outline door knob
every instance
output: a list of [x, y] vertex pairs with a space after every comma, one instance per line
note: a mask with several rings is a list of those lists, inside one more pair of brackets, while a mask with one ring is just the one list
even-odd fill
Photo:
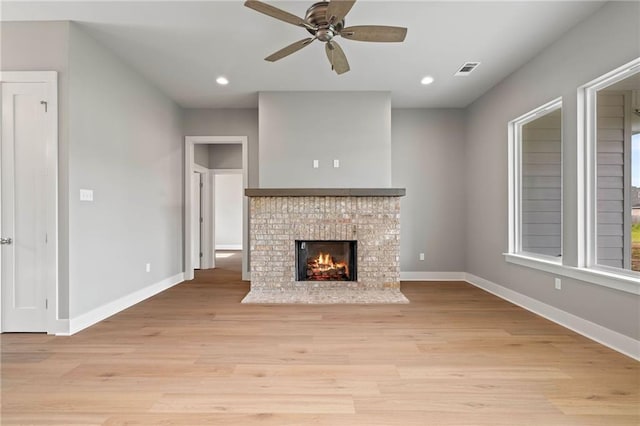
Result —
[[12, 239], [10, 238], [0, 238], [0, 243], [1, 245], [10, 244], [12, 243]]

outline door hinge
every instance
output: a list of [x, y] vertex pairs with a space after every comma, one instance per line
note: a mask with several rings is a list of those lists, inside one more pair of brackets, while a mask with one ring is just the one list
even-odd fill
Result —
[[48, 309], [48, 299], [45, 299], [45, 309]]
[[204, 218], [200, 217], [200, 223], [203, 223], [203, 219]]
[[48, 102], [43, 100], [43, 101], [40, 102], [40, 104], [44, 105], [45, 109], [45, 113], [48, 112]]
[[45, 244], [49, 243], [48, 242], [48, 233], [45, 233]]
[[203, 257], [203, 253], [201, 251], [199, 255], [201, 257]]
[[203, 184], [204, 183], [200, 182], [200, 188], [203, 188]]

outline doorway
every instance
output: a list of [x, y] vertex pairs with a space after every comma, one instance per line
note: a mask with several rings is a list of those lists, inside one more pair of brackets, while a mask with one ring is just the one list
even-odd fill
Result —
[[57, 72], [1, 72], [0, 89], [2, 100], [2, 118], [0, 180], [1, 207], [0, 212], [1, 261], [0, 266], [1, 285], [0, 292], [0, 332], [44, 332], [55, 333], [58, 303], [57, 292], [58, 273], [57, 200], [58, 161], [57, 154], [58, 143]]
[[[244, 194], [244, 190], [248, 185], [248, 149], [246, 136], [186, 136], [185, 141], [185, 233], [184, 255], [185, 273], [185, 279], [189, 280], [194, 278], [193, 258], [195, 251], [194, 241], [198, 235], [198, 231], [194, 227], [194, 222], [199, 220], [194, 214], [194, 210], [198, 208], [195, 198], [194, 187], [196, 183], [192, 177], [195, 171], [202, 171], [201, 189], [201, 245], [200, 250], [202, 254], [201, 263], [201, 268], [210, 268], [215, 267], [215, 226], [216, 216], [215, 199], [216, 175], [240, 173], [242, 184], [240, 188], [242, 201], [241, 206], [242, 230], [242, 280], [249, 280], [248, 261], [248, 199]], [[239, 148], [241, 167], [222, 168], [213, 163], [209, 165], [208, 160], [201, 160], [206, 147], [222, 148], [226, 147]]]

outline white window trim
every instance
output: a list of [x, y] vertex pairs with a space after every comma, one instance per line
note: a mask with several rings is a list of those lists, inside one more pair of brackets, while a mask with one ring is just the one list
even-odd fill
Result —
[[509, 253], [503, 253], [507, 262], [561, 276], [634, 294], [640, 295], [640, 274], [622, 269], [608, 267], [596, 264], [596, 201], [595, 197], [596, 179], [596, 122], [590, 118], [595, 114], [595, 98], [597, 91], [638, 72], [640, 67], [640, 57], [578, 88], [577, 143], [577, 213], [576, 220], [579, 231], [575, 243], [578, 257], [576, 266], [568, 265], [553, 259], [545, 259], [539, 256], [534, 257], [527, 253], [515, 253], [514, 227], [515, 213], [512, 201], [513, 191], [515, 183], [513, 165], [514, 152], [511, 143], [514, 130], [509, 126], [509, 193], [510, 197], [509, 210]]
[[580, 266], [586, 268], [595, 273], [602, 274], [615, 280], [625, 281], [630, 280], [635, 285], [637, 294], [640, 287], [640, 274], [623, 269], [611, 268], [597, 264], [597, 198], [596, 194], [597, 182], [597, 151], [596, 128], [597, 124], [595, 119], [597, 92], [640, 71], [640, 57], [578, 88], [578, 132], [579, 162], [584, 165], [579, 170], [578, 182], [581, 184], [579, 190], [583, 195], [583, 202], [578, 207], [582, 225], [582, 241], [578, 241], [581, 251]]
[[[509, 160], [508, 175], [509, 204], [508, 219], [508, 232], [509, 236], [508, 247], [508, 254], [518, 255], [519, 258], [525, 258], [538, 259], [546, 263], [561, 264], [561, 257], [553, 257], [535, 253], [525, 252], [522, 251], [522, 178], [521, 174], [522, 168], [522, 155], [521, 132], [524, 125], [549, 112], [562, 108], [562, 98], [559, 97], [513, 120], [508, 123], [508, 156]], [[561, 240], [561, 248], [565, 244]]]
[[522, 254], [503, 253], [507, 262], [547, 272], [556, 275], [574, 279], [638, 295], [640, 295], [640, 285], [637, 278], [626, 276], [619, 273], [614, 273], [604, 269], [574, 267], [539, 258], [535, 258]]

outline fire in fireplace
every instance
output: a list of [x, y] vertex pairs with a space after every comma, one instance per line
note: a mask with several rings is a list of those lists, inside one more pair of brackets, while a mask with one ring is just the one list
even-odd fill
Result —
[[296, 269], [297, 281], [357, 281], [356, 258], [356, 241], [310, 240], [296, 240]]

